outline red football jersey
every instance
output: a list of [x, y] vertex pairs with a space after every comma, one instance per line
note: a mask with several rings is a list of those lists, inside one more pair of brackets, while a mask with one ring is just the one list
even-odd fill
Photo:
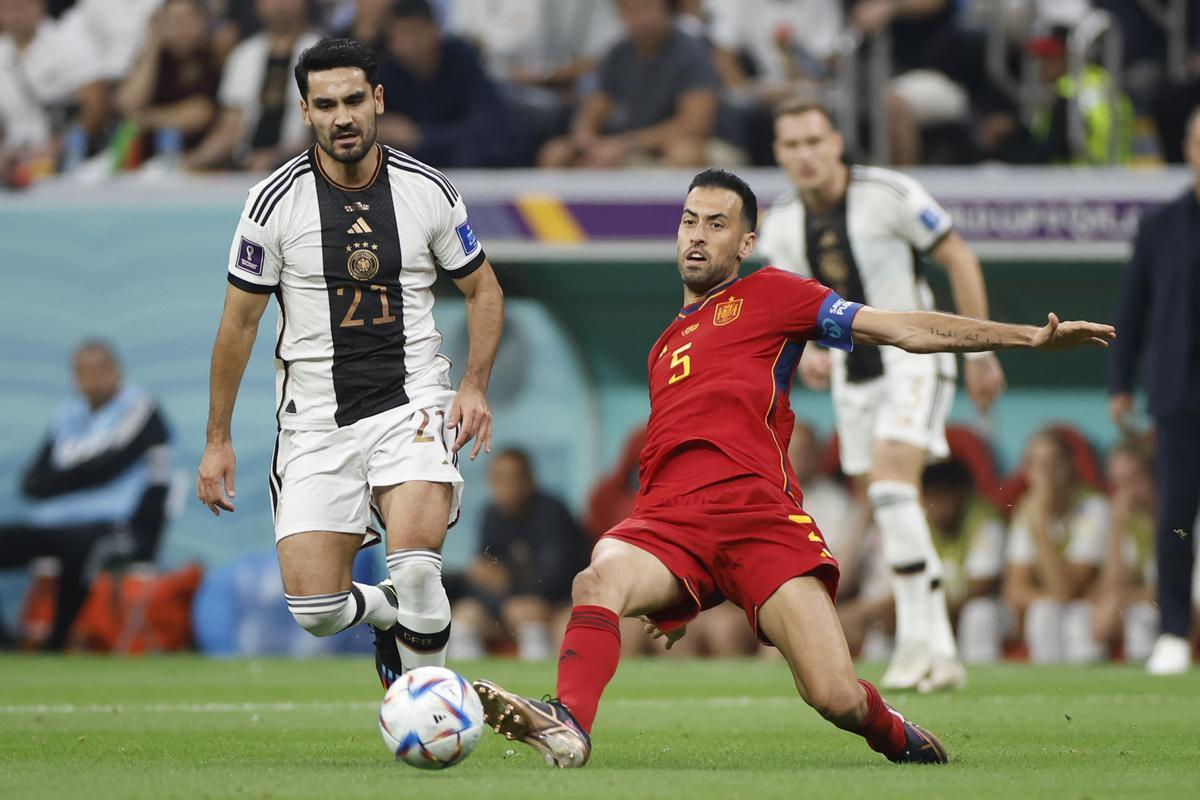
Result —
[[[806, 341], [817, 340], [828, 346], [851, 350], [850, 324], [861, 305], [842, 300], [833, 290], [811, 279], [768, 267], [718, 287], [700, 300], [683, 308], [655, 343], [647, 359], [651, 410], [647, 430], [647, 439], [640, 458], [639, 500], [654, 486], [656, 477], [668, 475], [674, 492], [700, 487], [738, 475], [753, 474], [773, 482], [800, 503], [802, 496], [786, 454], [794, 420], [789, 398], [792, 377]], [[687, 467], [678, 462], [691, 459]]]

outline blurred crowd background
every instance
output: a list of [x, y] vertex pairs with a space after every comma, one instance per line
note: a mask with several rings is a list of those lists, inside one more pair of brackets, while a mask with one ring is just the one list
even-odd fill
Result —
[[380, 138], [440, 168], [540, 166], [770, 165], [770, 109], [782, 98], [805, 93], [835, 109], [853, 156], [890, 164], [1054, 163], [1113, 164], [1178, 162], [1186, 112], [1200, 97], [1200, 37], [1184, 0], [492, 0], [0, 0], [0, 176], [11, 187], [87, 164], [101, 172], [163, 166], [202, 170], [269, 170], [307, 142], [291, 70], [298, 52], [327, 34], [352, 36], [376, 48], [388, 97]]
[[[1122, 0], [0, 0], [0, 172], [5, 262], [28, 264], [0, 303], [6, 338], [0, 488], [0, 622], [7, 647], [134, 652], [197, 648], [212, 654], [366, 651], [370, 643], [360, 631], [318, 641], [295, 625], [282, 602], [263, 479], [273, 436], [269, 342], [260, 342], [239, 402], [240, 509], [235, 520], [209, 521], [188, 505], [206, 401], [206, 361], [219, 307], [224, 257], [241, 197], [201, 200], [196, 173], [246, 173], [238, 192], [310, 143], [291, 69], [299, 52], [326, 34], [351, 35], [378, 50], [386, 105], [379, 138], [447, 171], [503, 169], [521, 184], [542, 168], [620, 169], [771, 166], [771, 110], [781, 98], [807, 95], [833, 108], [853, 158], [894, 166], [1010, 164], [1136, 167], [1181, 161], [1186, 117], [1200, 101], [1200, 17], [1193, 2]], [[585, 253], [555, 265], [494, 258], [510, 296], [509, 321], [492, 391], [501, 449], [467, 473], [469, 502], [447, 558], [455, 621], [451, 659], [499, 652], [539, 659], [554, 653], [573, 575], [595, 539], [631, 508], [644, 409], [644, 350], [678, 300], [671, 267]], [[1013, 389], [987, 421], [956, 405], [950, 459], [927, 468], [923, 498], [943, 561], [962, 652], [968, 661], [1084, 662], [1144, 659], [1156, 635], [1153, 437], [1143, 426], [1119, 430], [1107, 421], [1102, 358], [1035, 366], [1005, 357]], [[853, 650], [866, 658], [886, 658], [893, 626], [890, 589], [864, 490], [840, 474], [827, 398], [797, 389], [800, 417], [789, 452], [812, 512], [843, 568], [838, 607]], [[1029, 302], [1045, 312], [1041, 290], [1092, 318], [1111, 319], [1121, 268], [1108, 250], [1102, 261], [987, 269], [996, 317], [1026, 321]], [[723, 606], [702, 618], [670, 656], [751, 655], [758, 649], [738, 610]], [[174, 205], [94, 188], [123, 173], [170, 178]], [[462, 315], [449, 300], [437, 312], [451, 353], [466, 345]], [[630, 620], [622, 642], [630, 653], [662, 653]], [[93, 186], [61, 215], [62, 194], [38, 195], [36, 186]], [[377, 553], [360, 559], [360, 581], [384, 577]], [[1050, 531], [1058, 558], [1047, 560], [1035, 531]], [[612, 196], [593, 170], [580, 183]]]

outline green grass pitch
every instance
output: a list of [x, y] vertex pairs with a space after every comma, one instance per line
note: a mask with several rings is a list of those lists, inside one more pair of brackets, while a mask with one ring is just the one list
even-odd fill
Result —
[[[813, 798], [957, 798], [1180, 798], [1200, 796], [1200, 673], [1154, 680], [1133, 667], [1045, 668], [1009, 665], [971, 670], [971, 688], [952, 696], [890, 696], [894, 705], [942, 736], [953, 761], [945, 767], [895, 766], [868, 750], [862, 740], [826, 725], [796, 697], [781, 663], [647, 660], [623, 663], [600, 708], [592, 762], [582, 771], [548, 769], [532, 751], [488, 733], [471, 759], [445, 772], [423, 772], [392, 762], [377, 732], [377, 688], [369, 658], [308, 661], [254, 660], [215, 661], [192, 657], [116, 659], [10, 657], [0, 657], [0, 798], [280, 798], [391, 798], [414, 800], [477, 798]], [[496, 661], [465, 665], [468, 678], [488, 677], [517, 690], [540, 695], [553, 685], [553, 665]], [[878, 679], [879, 666], [865, 665], [864, 676]]]

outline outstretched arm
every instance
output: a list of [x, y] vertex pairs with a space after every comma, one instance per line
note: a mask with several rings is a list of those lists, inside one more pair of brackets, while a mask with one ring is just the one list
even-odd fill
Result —
[[1115, 329], [1110, 325], [1081, 321], [1060, 322], [1055, 313], [1049, 313], [1047, 324], [1041, 327], [980, 320], [937, 312], [891, 312], [863, 305], [854, 317], [852, 327], [853, 342], [874, 345], [893, 345], [913, 353], [956, 352], [977, 352], [1016, 347], [1026, 347], [1044, 350], [1061, 350], [1091, 344], [1106, 347], [1116, 336]]
[[485, 260], [482, 265], [468, 276], [454, 282], [466, 297], [469, 345], [466, 369], [451, 411], [448, 424], [459, 429], [454, 446], [456, 452], [474, 438], [475, 442], [469, 458], [473, 461], [481, 450], [491, 453], [492, 416], [486, 400], [486, 394], [491, 371], [498, 348], [503, 326], [503, 291], [489, 262]]

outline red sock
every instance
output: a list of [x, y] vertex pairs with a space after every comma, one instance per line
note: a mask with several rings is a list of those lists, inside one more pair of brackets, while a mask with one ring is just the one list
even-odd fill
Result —
[[557, 687], [558, 699], [568, 707], [578, 723], [589, 733], [595, 718], [601, 694], [617, 669], [620, 653], [620, 637], [619, 620], [614, 611], [595, 605], [573, 606], [560, 651]]
[[864, 737], [872, 749], [889, 757], [895, 757], [902, 753], [906, 745], [906, 739], [901, 718], [889, 710], [877, 689], [870, 682], [860, 679], [859, 682], [866, 692], [868, 709], [865, 717], [859, 727], [854, 732]]

